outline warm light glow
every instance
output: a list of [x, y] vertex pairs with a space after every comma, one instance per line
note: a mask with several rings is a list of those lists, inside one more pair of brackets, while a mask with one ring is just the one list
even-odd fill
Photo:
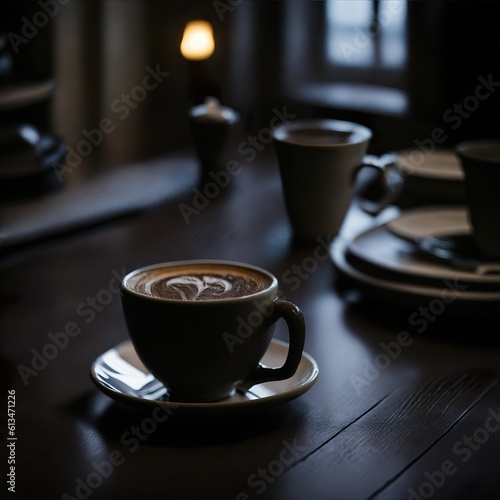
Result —
[[206, 21], [197, 20], [188, 22], [185, 28], [180, 47], [181, 53], [186, 59], [193, 60], [201, 60], [206, 59], [213, 54], [215, 45], [212, 27], [210, 23]]

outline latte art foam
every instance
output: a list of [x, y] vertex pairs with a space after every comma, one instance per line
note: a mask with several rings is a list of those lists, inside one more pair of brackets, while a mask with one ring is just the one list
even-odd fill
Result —
[[255, 285], [240, 278], [230, 275], [225, 276], [213, 275], [185, 275], [157, 281], [150, 283], [148, 292], [151, 296], [181, 300], [211, 300], [219, 298], [235, 297], [247, 295], [255, 289]]
[[198, 299], [205, 294], [218, 295], [222, 295], [232, 290], [233, 286], [229, 280], [221, 277], [203, 275], [201, 276], [180, 276], [154, 283], [151, 288], [153, 288], [152, 295], [161, 295], [161, 288], [164, 288], [167, 294], [178, 293], [182, 300], [194, 300]]
[[242, 297], [254, 294], [268, 287], [270, 283], [268, 278], [255, 273], [244, 273], [231, 272], [233, 269], [221, 270], [223, 272], [215, 272], [211, 269], [184, 269], [182, 274], [180, 269], [172, 270], [168, 268], [161, 268], [143, 272], [130, 278], [126, 286], [139, 294], [162, 299], [188, 301], [206, 301]]

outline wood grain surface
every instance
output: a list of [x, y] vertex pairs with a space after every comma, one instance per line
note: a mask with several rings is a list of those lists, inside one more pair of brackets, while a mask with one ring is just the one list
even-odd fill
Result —
[[[203, 189], [193, 177], [191, 186], [146, 213], [2, 253], [0, 261], [0, 347], [3, 391], [16, 390], [16, 498], [167, 499], [297, 499], [310, 500], [435, 498], [500, 499], [500, 424], [500, 392], [498, 382], [500, 363], [498, 318], [452, 317], [445, 310], [417, 330], [408, 317], [419, 310], [404, 310], [390, 303], [375, 306], [353, 290], [342, 289], [322, 241], [302, 246], [294, 242], [286, 217], [276, 162], [270, 146], [251, 163], [242, 162], [241, 174], [231, 177], [231, 183], [186, 222], [179, 208], [180, 204], [192, 205], [197, 192]], [[262, 266], [277, 276], [282, 295], [302, 308], [307, 323], [305, 350], [317, 360], [321, 372], [316, 385], [299, 399], [253, 416], [234, 419], [182, 419], [173, 414], [157, 423], [152, 415], [115, 403], [98, 391], [89, 378], [89, 367], [98, 355], [129, 337], [113, 280], [137, 267], [158, 262], [196, 258], [229, 259]], [[37, 353], [44, 353], [56, 334], [74, 326], [79, 332], [45, 362], [33, 360]], [[355, 201], [342, 231], [347, 236], [375, 222], [360, 212]], [[286, 328], [280, 321], [275, 337], [286, 340]], [[20, 365], [34, 369], [35, 374], [20, 376]], [[178, 158], [192, 169], [193, 157]], [[6, 430], [6, 405], [1, 426]]]

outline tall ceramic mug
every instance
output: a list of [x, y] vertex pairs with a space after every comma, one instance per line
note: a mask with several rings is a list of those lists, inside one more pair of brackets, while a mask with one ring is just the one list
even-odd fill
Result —
[[[236, 390], [245, 391], [254, 384], [290, 378], [295, 372], [301, 360], [305, 337], [305, 325], [302, 313], [295, 305], [277, 298], [278, 280], [266, 270], [250, 265], [227, 261], [206, 260], [173, 262], [144, 267], [130, 273], [123, 280], [121, 286], [123, 310], [132, 342], [143, 363], [167, 388], [172, 401], [205, 402], [220, 400], [231, 396]], [[287, 359], [282, 367], [270, 368], [259, 365], [271, 341], [278, 318], [283, 318], [288, 326], [290, 341]]]
[[389, 182], [388, 167], [396, 162], [396, 156], [391, 154], [381, 158], [367, 157], [366, 154], [372, 133], [368, 128], [361, 125], [345, 121], [322, 119], [305, 119], [291, 122], [275, 128], [273, 137], [280, 170], [287, 212], [297, 239], [310, 240], [320, 237], [333, 237], [338, 233], [353, 197], [355, 178], [361, 167], [365, 166], [377, 169], [383, 176], [386, 195], [377, 207], [370, 212], [377, 213], [394, 198], [400, 188], [397, 182]]

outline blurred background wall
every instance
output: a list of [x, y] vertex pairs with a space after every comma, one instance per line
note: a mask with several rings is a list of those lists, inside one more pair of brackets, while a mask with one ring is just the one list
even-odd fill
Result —
[[[292, 0], [258, 2], [241, 0], [188, 1], [132, 0], [41, 0], [0, 3], [0, 32], [6, 41], [0, 53], [11, 55], [11, 72], [0, 73], [0, 91], [19, 82], [54, 81], [54, 88], [47, 97], [28, 105], [0, 108], [0, 124], [25, 120], [63, 136], [73, 148], [107, 118], [113, 128], [84, 160], [85, 168], [79, 169], [79, 176], [190, 146], [186, 113], [192, 103], [189, 93], [190, 63], [181, 56], [179, 46], [186, 21], [202, 17], [212, 22], [216, 47], [213, 56], [204, 63], [208, 76], [218, 85], [222, 102], [241, 112], [245, 135], [268, 124], [274, 108], [288, 110], [301, 116], [328, 116], [356, 120], [375, 129], [374, 149], [379, 151], [413, 146], [415, 139], [427, 139], [437, 127], [446, 130], [446, 146], [468, 137], [500, 136], [500, 6], [498, 2], [468, 1], [457, 2], [388, 0], [315, 2]], [[144, 93], [138, 89], [149, 71], [169, 72], [155, 88]], [[475, 95], [480, 84], [485, 88], [480, 98]], [[127, 98], [135, 88], [136, 100]]]

